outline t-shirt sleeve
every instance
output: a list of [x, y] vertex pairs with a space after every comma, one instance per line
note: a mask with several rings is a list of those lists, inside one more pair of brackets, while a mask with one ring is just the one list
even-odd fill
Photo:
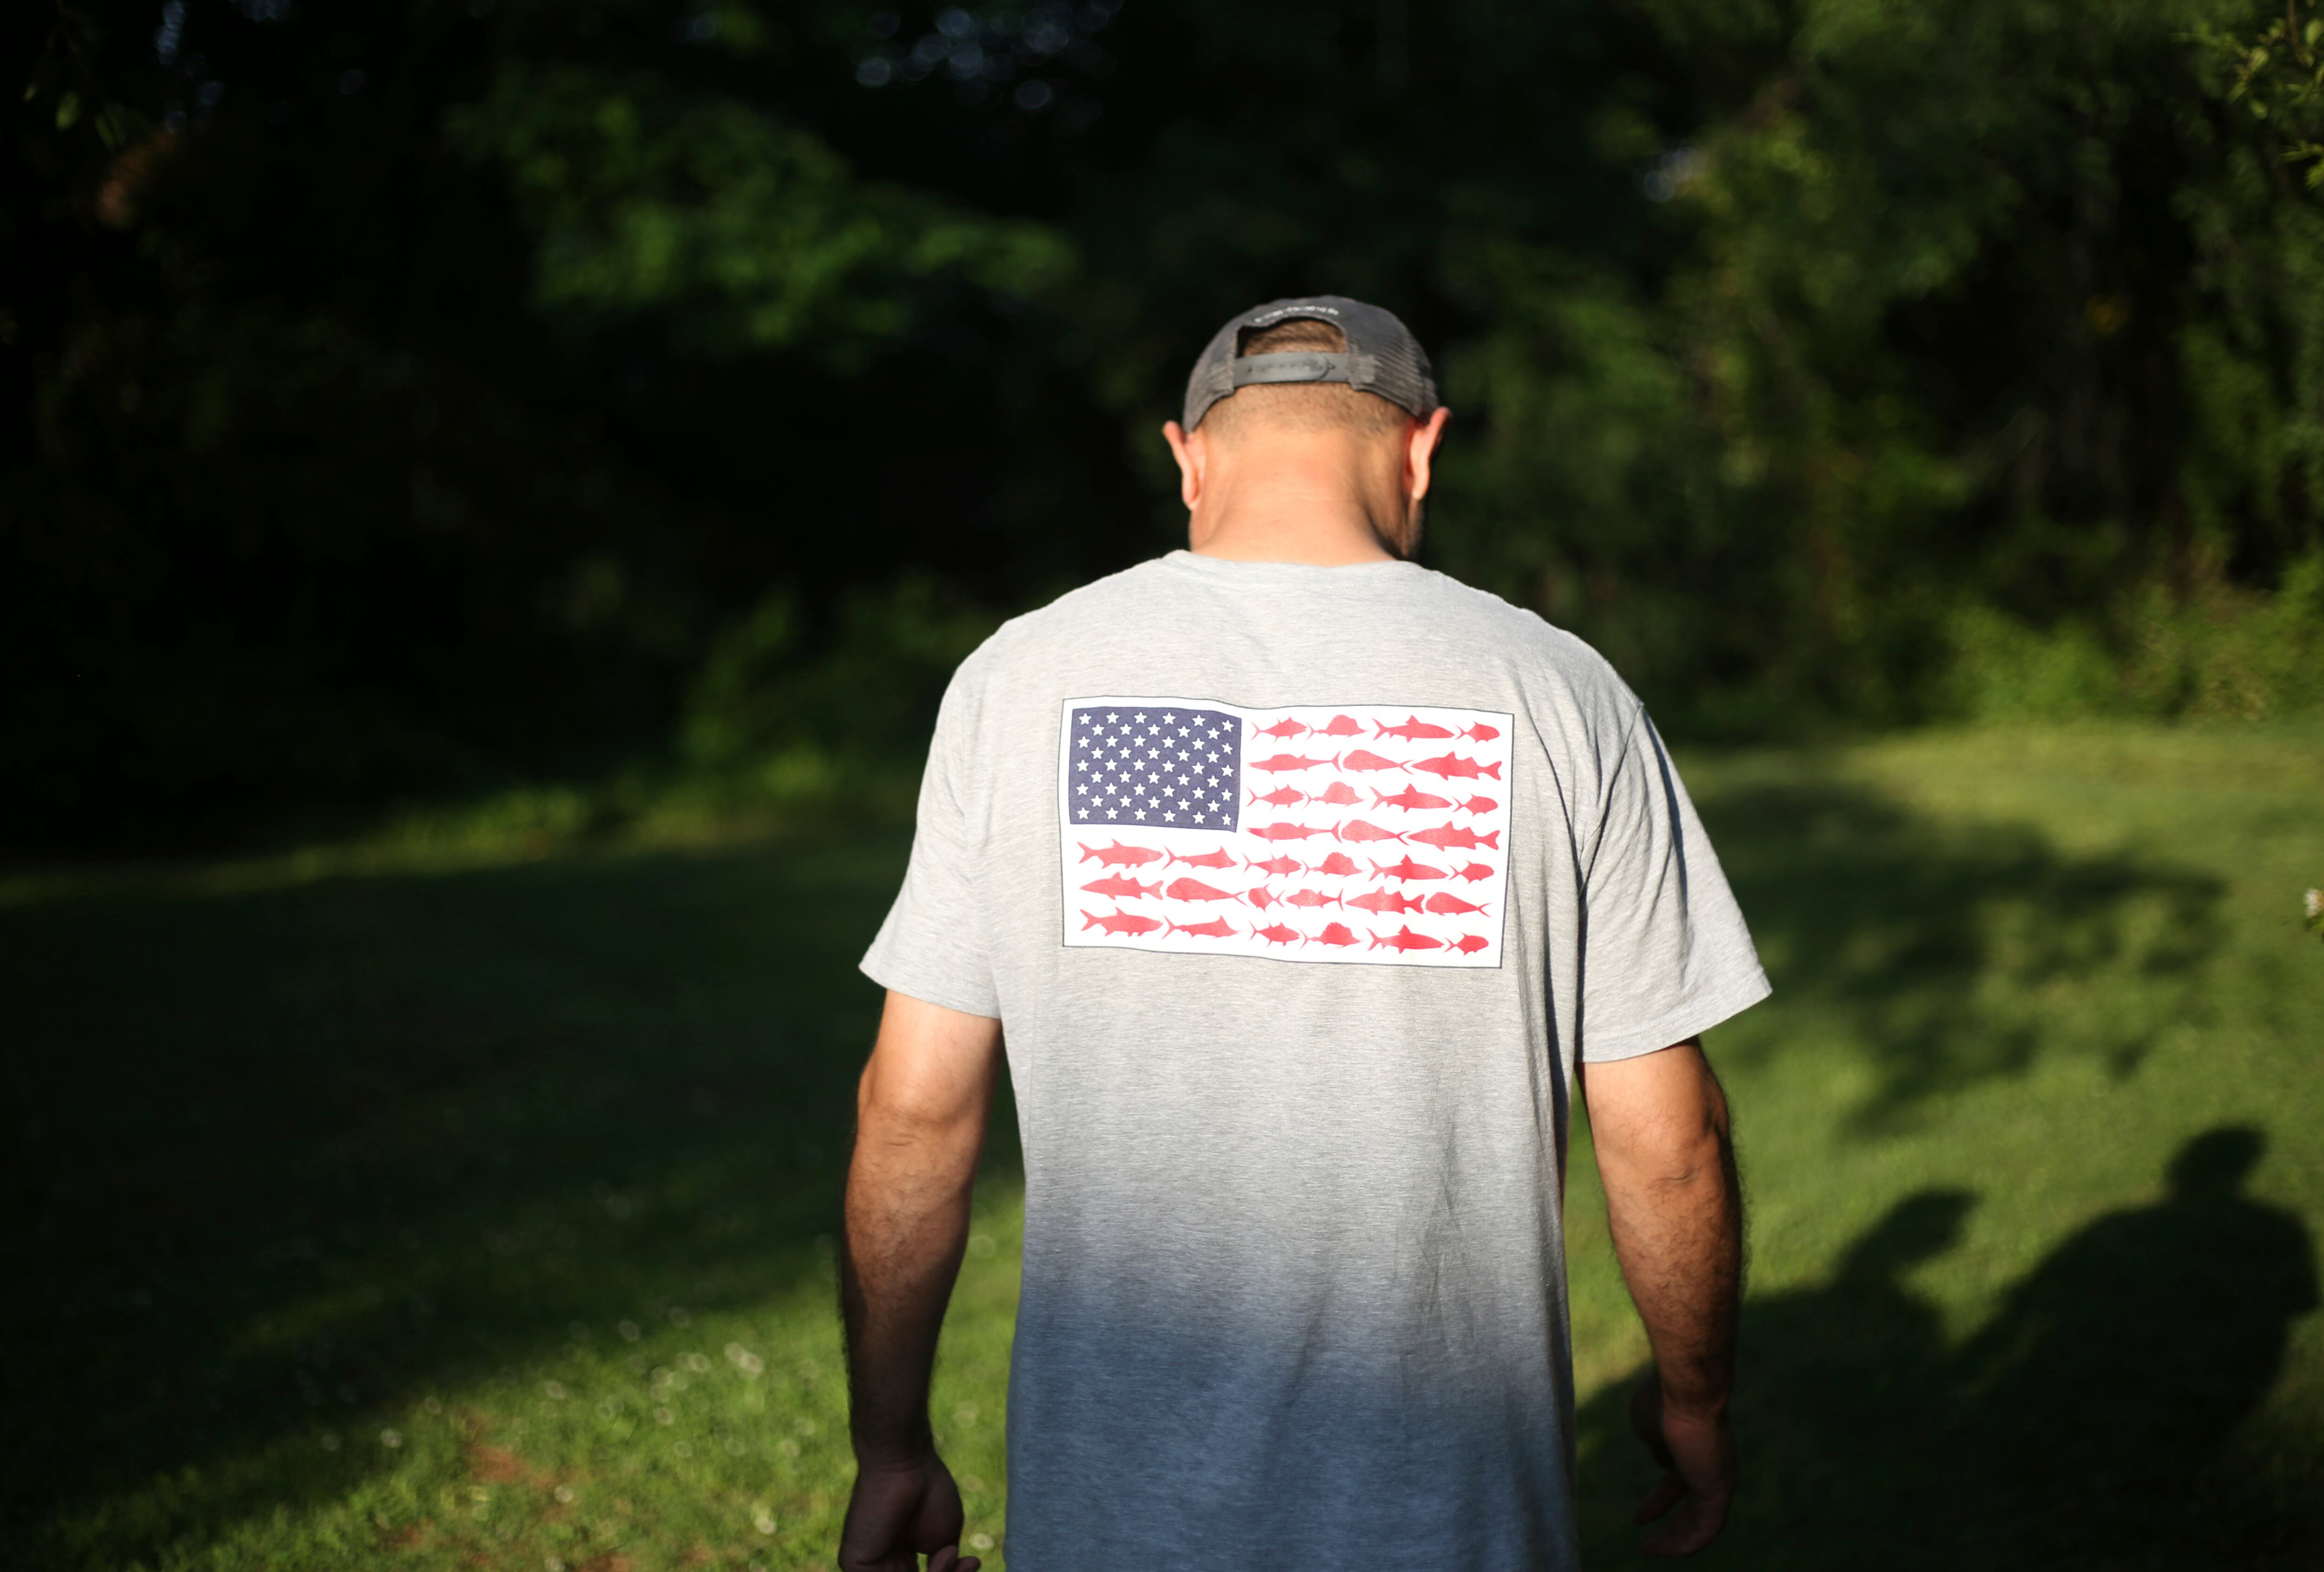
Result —
[[987, 928], [978, 890], [982, 839], [973, 802], [974, 737], [977, 686], [973, 660], [955, 674], [943, 703], [921, 783], [913, 846], [901, 889], [861, 966], [866, 975], [890, 990], [964, 1013], [998, 1018], [1000, 1010], [989, 951]]
[[1684, 1041], [1763, 999], [1770, 991], [1743, 917], [1683, 786], [1649, 719], [1638, 712], [1601, 779], [1604, 797], [1595, 841], [1586, 865], [1580, 1052], [1583, 1062], [1604, 1062], [1648, 1053]]

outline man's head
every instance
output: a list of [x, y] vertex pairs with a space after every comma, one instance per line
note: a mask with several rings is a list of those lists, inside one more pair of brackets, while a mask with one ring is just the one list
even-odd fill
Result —
[[[1195, 550], [1223, 529], [1250, 549], [1331, 549], [1326, 533], [1349, 537], [1352, 551], [1408, 556], [1416, 547], [1433, 452], [1445, 419], [1426, 354], [1399, 320], [1384, 310], [1340, 297], [1314, 297], [1258, 307], [1222, 326], [1197, 362], [1187, 383], [1184, 427], [1173, 421], [1164, 430], [1179, 464]], [[1305, 547], [1286, 538], [1286, 532], [1308, 538]]]

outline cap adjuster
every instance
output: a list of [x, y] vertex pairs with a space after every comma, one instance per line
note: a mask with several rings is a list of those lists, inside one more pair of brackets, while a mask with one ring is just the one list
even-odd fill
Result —
[[1255, 384], [1330, 382], [1349, 382], [1351, 376], [1351, 355], [1338, 353], [1292, 351], [1238, 357], [1232, 363], [1232, 386], [1238, 389]]

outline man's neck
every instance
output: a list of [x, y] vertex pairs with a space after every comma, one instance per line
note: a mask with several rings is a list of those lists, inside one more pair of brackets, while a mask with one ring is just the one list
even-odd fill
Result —
[[1387, 496], [1370, 496], [1361, 469], [1327, 440], [1305, 444], [1271, 444], [1264, 450], [1214, 459], [1204, 491], [1189, 520], [1189, 549], [1196, 554], [1234, 560], [1338, 565], [1397, 560], [1388, 543], [1401, 533]]

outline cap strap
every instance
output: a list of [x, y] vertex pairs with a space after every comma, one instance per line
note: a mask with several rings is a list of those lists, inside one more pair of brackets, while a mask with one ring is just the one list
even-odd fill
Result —
[[1294, 351], [1238, 357], [1232, 363], [1232, 383], [1237, 389], [1252, 384], [1335, 382], [1347, 383], [1351, 379], [1350, 357], [1344, 354]]

